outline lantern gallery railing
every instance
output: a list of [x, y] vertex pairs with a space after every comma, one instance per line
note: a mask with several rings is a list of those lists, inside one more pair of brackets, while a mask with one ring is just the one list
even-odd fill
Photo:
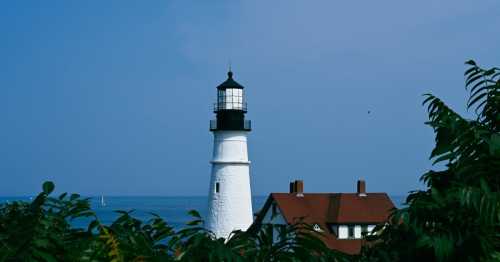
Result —
[[221, 124], [218, 125], [217, 120], [210, 120], [210, 131], [223, 130], [236, 130], [251, 131], [251, 120], [235, 121], [225, 121]]
[[250, 131], [251, 129], [251, 121], [249, 120], [244, 120], [244, 130]]
[[240, 103], [230, 102], [227, 102], [223, 103], [214, 103], [213, 106], [213, 111], [216, 112], [222, 110], [240, 110], [246, 112], [247, 112], [247, 103]]

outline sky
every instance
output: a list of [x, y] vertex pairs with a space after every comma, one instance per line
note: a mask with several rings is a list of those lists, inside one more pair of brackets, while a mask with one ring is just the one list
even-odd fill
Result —
[[368, 192], [384, 192], [401, 195], [424, 187], [418, 178], [433, 166], [428, 158], [434, 144], [433, 132], [425, 123], [427, 115], [421, 104], [424, 92], [437, 95], [458, 112], [470, 117], [475, 116], [465, 108], [467, 92], [464, 88], [465, 60], [474, 59], [484, 67], [500, 66], [500, 2], [496, 0], [469, 1], [461, 0], [300, 1], [296, 0], [210, 1], [128, 1], [124, 0], [90, 1], [49, 1], [1, 1], [0, 7], [0, 196], [33, 195], [40, 191], [44, 180], [54, 181], [58, 192], [68, 191], [88, 195], [157, 195], [166, 196], [207, 195], [213, 138], [209, 130], [209, 120], [214, 118], [211, 106], [216, 97], [216, 86], [225, 80], [230, 60], [236, 81], [245, 86], [248, 109], [247, 119], [251, 119], [253, 128], [248, 143], [251, 166], [251, 186], [253, 195], [266, 195], [272, 192], [287, 192], [290, 180], [303, 178], [305, 192], [354, 192], [357, 179], [365, 178]]

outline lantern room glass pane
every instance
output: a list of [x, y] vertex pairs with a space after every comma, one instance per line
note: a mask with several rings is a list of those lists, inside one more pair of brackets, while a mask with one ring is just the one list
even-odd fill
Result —
[[226, 89], [226, 97], [225, 95], [226, 101], [226, 107], [224, 108], [228, 109], [232, 109], [232, 98], [233, 90], [231, 89]]
[[227, 88], [229, 89], [222, 90], [218, 90], [217, 97], [217, 105], [218, 109], [227, 109], [231, 110], [232, 109], [243, 110], [244, 106], [243, 105], [243, 91], [242, 89], [234, 88]]
[[241, 91], [240, 94], [237, 98], [237, 101], [240, 105], [241, 107], [243, 103], [243, 96], [241, 95]]

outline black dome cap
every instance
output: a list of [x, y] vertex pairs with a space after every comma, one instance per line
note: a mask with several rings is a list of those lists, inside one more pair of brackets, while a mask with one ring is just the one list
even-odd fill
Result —
[[233, 76], [233, 72], [231, 71], [230, 71], [226, 74], [228, 75], [228, 79], [222, 83], [218, 86], [217, 85], [217, 89], [222, 90], [224, 90], [228, 88], [232, 88], [243, 89], [244, 87], [235, 81], [232, 76]]

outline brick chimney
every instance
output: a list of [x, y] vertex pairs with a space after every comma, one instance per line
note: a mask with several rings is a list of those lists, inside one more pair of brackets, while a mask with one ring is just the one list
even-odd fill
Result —
[[357, 183], [357, 193], [359, 197], [365, 197], [367, 196], [366, 191], [366, 184], [364, 180], [358, 180]]
[[290, 182], [290, 193], [292, 194], [296, 194], [296, 196], [301, 197], [303, 197], [304, 184], [302, 180], [297, 180]]

